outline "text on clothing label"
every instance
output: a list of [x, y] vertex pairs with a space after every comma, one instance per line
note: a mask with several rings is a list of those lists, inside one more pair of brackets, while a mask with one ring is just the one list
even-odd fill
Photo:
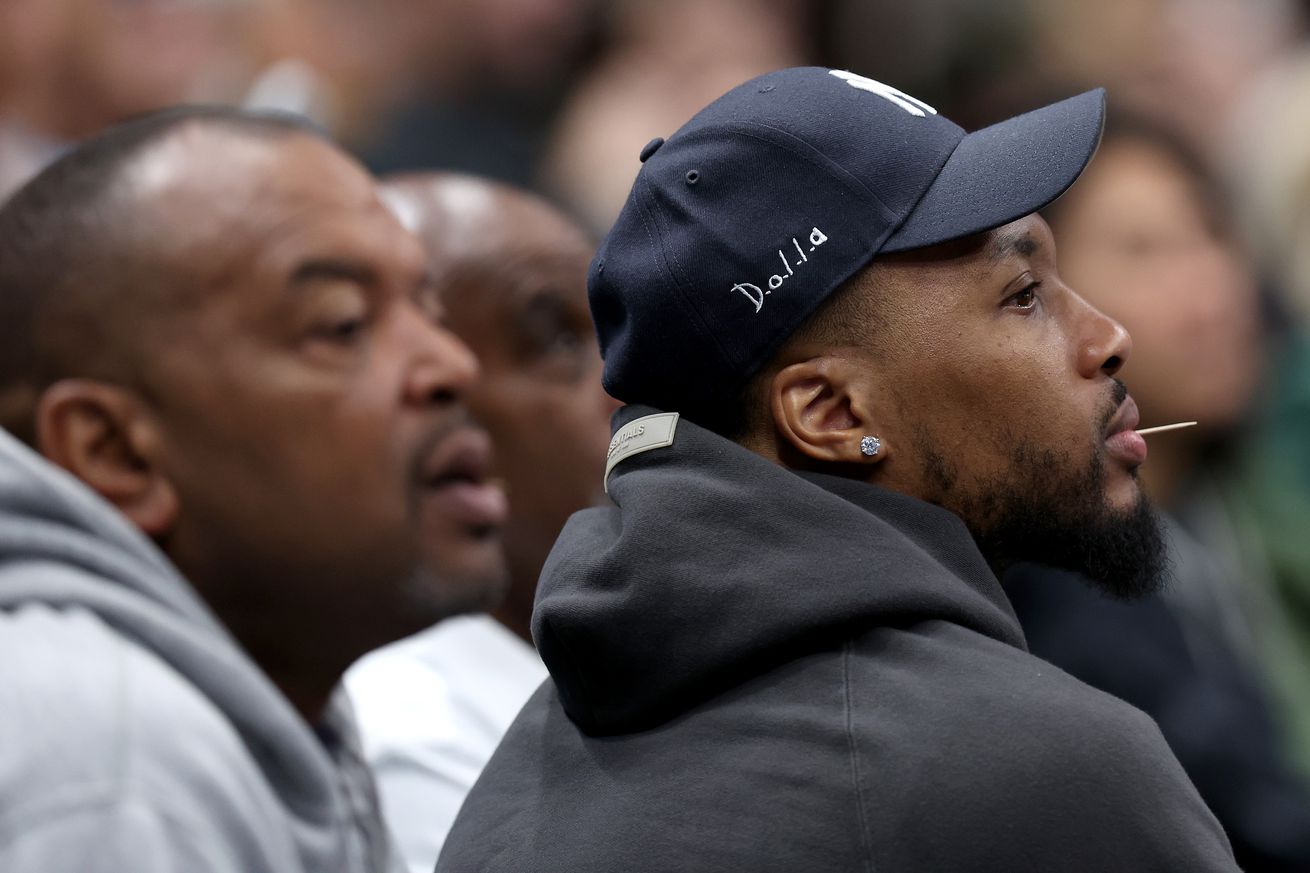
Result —
[[654, 414], [636, 419], [620, 428], [613, 437], [608, 449], [604, 483], [604, 489], [608, 494], [608, 477], [613, 468], [624, 459], [643, 452], [672, 445], [679, 414], [675, 412]]

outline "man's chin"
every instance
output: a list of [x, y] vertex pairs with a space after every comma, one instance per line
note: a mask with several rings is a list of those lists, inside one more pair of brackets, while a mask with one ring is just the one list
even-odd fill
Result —
[[455, 615], [488, 611], [499, 605], [508, 590], [509, 578], [501, 535], [497, 532], [476, 537], [470, 536], [452, 537], [437, 541], [425, 543], [423, 568], [413, 578], [408, 586], [407, 597], [416, 613], [426, 613], [429, 624]]
[[1117, 599], [1130, 600], [1139, 599], [1159, 592], [1165, 585], [1169, 570], [1168, 548], [1163, 525], [1145, 495], [1140, 492], [1137, 501], [1125, 511], [1107, 513], [1092, 526], [1083, 538], [1082, 552], [1075, 566], [1069, 567], [1082, 573], [1100, 590]]
[[[1080, 573], [1100, 591], [1116, 599], [1132, 600], [1158, 593], [1167, 579], [1168, 553], [1163, 528], [1148, 499], [1139, 492], [1138, 499], [1122, 510], [1105, 503], [1094, 509], [1077, 513], [1050, 511], [1009, 518], [1002, 529], [979, 538], [979, 546], [998, 569], [1020, 562], [1036, 563]], [[1024, 547], [1011, 548], [1020, 542]]]
[[1138, 504], [1145, 498], [1138, 476], [1138, 467], [1125, 470], [1119, 470], [1112, 476], [1105, 489], [1104, 500], [1106, 507], [1112, 512], [1128, 516], [1136, 512]]
[[998, 575], [1014, 563], [1029, 562], [1080, 572], [1102, 591], [1116, 598], [1131, 599], [1154, 593], [1162, 587], [1168, 563], [1164, 532], [1132, 469], [1111, 465], [1098, 446], [1091, 446], [1081, 464], [1070, 450], [1042, 449], [1023, 439], [1007, 439], [1011, 455], [1006, 473], [963, 484], [958, 465], [934, 450], [931, 440], [924, 433], [915, 440], [924, 463], [925, 477], [940, 496], [933, 501], [959, 514], [973, 534], [979, 549]]

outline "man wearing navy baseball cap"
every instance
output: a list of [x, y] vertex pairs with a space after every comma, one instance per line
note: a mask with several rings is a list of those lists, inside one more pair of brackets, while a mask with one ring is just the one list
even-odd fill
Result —
[[1152, 590], [1164, 563], [1159, 532], [1135, 476], [1146, 455], [1135, 405], [1116, 375], [1131, 350], [1128, 334], [1060, 281], [1051, 231], [1036, 213], [1071, 185], [1096, 150], [1105, 95], [1095, 90], [968, 135], [923, 102], [879, 82], [842, 71], [808, 68], [777, 71], [733, 89], [668, 139], [647, 145], [631, 196], [593, 263], [588, 290], [605, 360], [605, 388], [629, 405], [616, 414], [606, 485], [616, 507], [583, 511], [570, 520], [543, 571], [532, 631], [552, 677], [528, 703], [465, 804], [437, 868], [442, 871], [748, 870], [753, 871], [1236, 871], [1228, 841], [1146, 716], [1032, 657], [995, 574], [1022, 558], [1079, 569], [1118, 597]]

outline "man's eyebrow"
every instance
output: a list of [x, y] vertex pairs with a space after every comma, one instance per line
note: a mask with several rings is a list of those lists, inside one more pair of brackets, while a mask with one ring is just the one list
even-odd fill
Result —
[[365, 286], [376, 285], [377, 275], [372, 268], [363, 263], [346, 259], [330, 258], [315, 258], [303, 262], [296, 267], [290, 278], [290, 285], [294, 287], [324, 281], [346, 281]]
[[1010, 236], [993, 245], [991, 256], [992, 262], [998, 262], [1014, 255], [1026, 258], [1030, 258], [1041, 248], [1041, 244], [1029, 233], [1025, 232], [1016, 236]]

